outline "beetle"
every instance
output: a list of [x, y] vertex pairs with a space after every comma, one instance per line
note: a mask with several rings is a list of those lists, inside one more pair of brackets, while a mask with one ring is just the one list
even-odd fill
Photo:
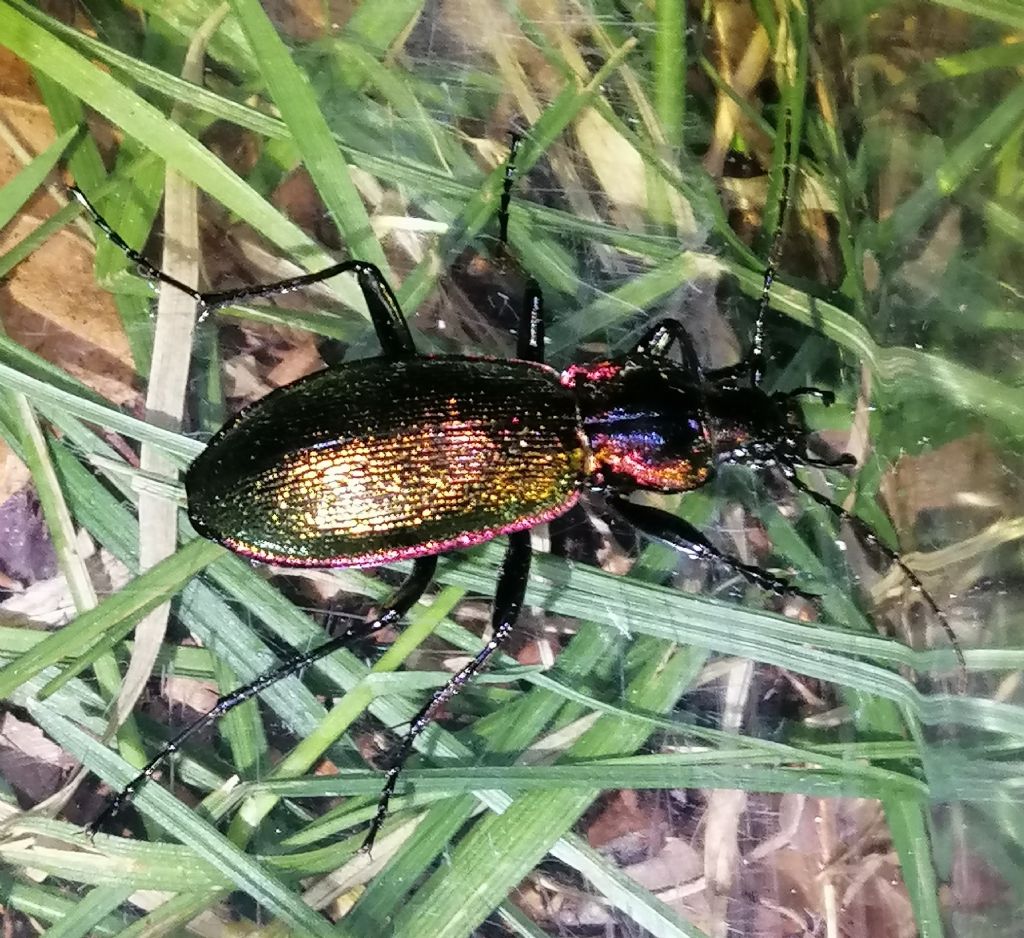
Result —
[[[435, 572], [438, 555], [505, 535], [508, 541], [494, 596], [491, 640], [420, 709], [394, 752], [363, 848], [370, 849], [384, 821], [400, 772], [419, 735], [513, 632], [524, 601], [531, 560], [529, 529], [566, 513], [587, 489], [601, 490], [609, 506], [639, 532], [693, 556], [725, 564], [761, 589], [814, 602], [818, 598], [783, 578], [726, 554], [690, 523], [662, 509], [629, 500], [632, 492], [684, 493], [703, 486], [722, 465], [741, 464], [778, 471], [793, 487], [850, 524], [908, 576], [953, 642], [962, 676], [965, 662], [949, 622], [911, 568], [861, 520], [810, 488], [796, 472], [801, 467], [843, 467], [854, 461], [847, 455], [824, 459], [811, 455], [800, 400], [808, 395], [832, 404], [832, 392], [810, 386], [772, 394], [762, 390], [764, 325], [779, 251], [777, 236], [766, 267], [751, 349], [738, 365], [706, 372], [682, 323], [668, 319], [655, 324], [623, 355], [556, 370], [544, 362], [543, 297], [536, 280], [526, 280], [514, 360], [419, 353], [391, 287], [373, 264], [348, 259], [315, 273], [223, 292], [201, 293], [160, 271], [122, 240], [79, 190], [71, 190], [102, 231], [152, 278], [190, 294], [204, 314], [221, 306], [295, 290], [344, 273], [355, 274], [380, 345], [381, 355], [324, 369], [273, 391], [231, 417], [189, 467], [184, 478], [189, 518], [197, 532], [252, 560], [288, 567], [365, 567], [412, 559], [412, 572], [372, 618], [293, 658], [231, 693], [169, 742], [111, 802], [91, 826], [94, 833], [130, 803], [136, 790], [193, 734], [275, 682], [380, 629], [396, 625], [425, 592]], [[506, 245], [509, 204], [518, 137], [513, 137], [499, 211], [500, 245]]]

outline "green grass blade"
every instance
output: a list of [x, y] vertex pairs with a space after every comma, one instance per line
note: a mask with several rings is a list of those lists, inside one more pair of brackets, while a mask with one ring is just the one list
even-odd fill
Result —
[[263, 78], [289, 129], [307, 168], [353, 257], [375, 263], [387, 276], [389, 271], [385, 256], [373, 233], [368, 215], [349, 173], [347, 164], [335, 144], [328, 126], [305, 77], [298, 68], [258, 0], [232, 0], [232, 8], [244, 30]]
[[[165, 824], [171, 823], [174, 837], [188, 844], [191, 850], [204, 857], [220, 874], [228, 877], [273, 913], [280, 916], [305, 935], [329, 937], [335, 933], [326, 919], [303, 903], [296, 893], [252, 858], [233, 847], [230, 842], [188, 808], [158, 786], [150, 785], [142, 787], [136, 802], [142, 811], [151, 811], [154, 818]], [[70, 749], [85, 754], [88, 766], [116, 786], [126, 784], [131, 778], [132, 769], [45, 704], [36, 703], [31, 706], [33, 714], [53, 737]]]
[[0, 697], [6, 697], [17, 687], [65, 657], [80, 655], [111, 629], [120, 628], [125, 635], [141, 616], [179, 591], [189, 579], [223, 554], [223, 547], [197, 539], [188, 544], [94, 608], [80, 615], [68, 626], [50, 636], [21, 658], [0, 669]]
[[52, 927], [43, 932], [44, 938], [82, 938], [93, 934], [94, 927], [103, 921], [125, 901], [133, 890], [129, 887], [119, 886], [93, 888], [77, 905], [73, 911]]
[[42, 184], [75, 136], [76, 130], [67, 130], [62, 134], [42, 153], [34, 159], [13, 178], [0, 189], [0, 231], [10, 222], [22, 208], [31, 196]]

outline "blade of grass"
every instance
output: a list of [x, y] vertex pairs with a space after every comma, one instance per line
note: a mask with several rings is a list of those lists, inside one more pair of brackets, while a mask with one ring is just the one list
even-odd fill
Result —
[[[365, 684], [356, 686], [333, 708], [315, 732], [308, 735], [273, 768], [272, 777], [277, 779], [290, 777], [306, 770], [345, 732], [370, 704], [373, 694], [369, 679]], [[429, 607], [416, 609], [409, 615], [407, 623], [398, 639], [373, 667], [373, 673], [379, 674], [398, 667], [416, 648], [432, 634], [439, 621], [447, 616], [464, 595], [464, 591], [449, 587], [442, 595], [435, 598]], [[228, 835], [234, 842], [240, 844], [248, 841], [261, 821], [277, 802], [277, 796], [272, 795], [250, 799], [235, 816]]]
[[686, 4], [677, 0], [657, 0], [655, 5], [654, 76], [654, 104], [667, 145], [675, 150], [682, 145], [682, 136], [685, 123], [685, 96], [687, 61], [687, 52], [685, 39], [687, 22]]
[[[181, 349], [192, 347], [197, 309], [195, 301], [180, 290], [163, 290], [159, 293], [146, 398], [146, 417], [158, 419], [164, 429], [179, 430], [183, 422], [190, 357], [181, 355]], [[199, 284], [199, 244], [197, 193], [195, 187], [170, 167], [164, 178], [164, 226], [165, 242], [161, 267], [169, 275], [197, 290]], [[134, 706], [146, 688], [165, 637], [170, 614], [169, 600], [148, 611], [136, 625], [133, 651], [110, 716], [109, 731], [114, 732], [127, 720]], [[177, 544], [177, 504], [161, 495], [140, 491], [136, 508], [139, 524], [139, 570], [146, 571], [173, 554]], [[207, 44], [225, 17], [228, 8], [220, 6], [200, 25], [187, 48], [182, 69], [183, 79], [199, 83], [203, 76]], [[142, 443], [139, 468], [145, 472], [175, 478], [176, 465], [157, 445]], [[172, 111], [171, 120], [182, 124], [185, 116], [180, 105]], [[139, 765], [146, 761], [140, 752]]]
[[[150, 442], [161, 447], [163, 451], [184, 461], [191, 461], [204, 447], [200, 442], [127, 415], [108, 405], [95, 403], [93, 392], [89, 391], [84, 395], [74, 390], [58, 386], [49, 380], [43, 380], [9, 365], [0, 363], [0, 381], [6, 387], [23, 393], [35, 403], [59, 409], [64, 408], [69, 413], [91, 423], [140, 441]], [[0, 339], [0, 355], [6, 352]], [[72, 380], [63, 375], [61, 383]]]
[[[206, 861], [219, 876], [225, 876], [273, 913], [282, 917], [301, 933], [329, 938], [336, 933], [328, 921], [305, 905], [297, 894], [255, 860], [234, 848], [229, 841], [187, 807], [157, 785], [146, 785], [139, 790], [136, 805], [161, 824], [171, 824], [171, 832]], [[134, 770], [67, 720], [55, 709], [44, 703], [30, 702], [29, 708], [33, 716], [55, 740], [70, 751], [84, 753], [88, 767], [117, 787], [128, 783]], [[180, 868], [181, 851], [173, 851], [174, 865]], [[197, 856], [190, 873], [199, 865]], [[97, 838], [97, 844], [102, 845], [105, 838]]]
[[0, 231], [4, 228], [21, 210], [37, 189], [41, 186], [76, 134], [78, 130], [68, 130], [62, 134], [42, 153], [35, 158], [0, 189]]
[[[213, 196], [288, 253], [300, 257], [308, 264], [327, 266], [334, 260], [197, 140], [113, 77], [95, 66], [70, 47], [13, 8], [4, 0], [0, 5], [0, 43], [69, 90], [123, 129], [150, 150], [159, 153], [168, 164]], [[354, 308], [363, 309], [355, 284], [345, 280], [338, 280], [338, 293]]]
[[[78, 903], [77, 897], [70, 899], [61, 895], [54, 889], [30, 883], [23, 883], [8, 875], [0, 874], [0, 899], [6, 908], [16, 911], [41, 922], [56, 922], [75, 915]], [[123, 917], [119, 915], [110, 915], [104, 920], [94, 923], [92, 933], [103, 938], [122, 934]]]
[[903, 245], [913, 238], [943, 200], [958, 190], [965, 180], [977, 173], [997, 151], [1004, 138], [1017, 130], [1024, 115], [1024, 85], [1007, 95], [987, 113], [983, 119], [952, 148], [942, 166], [933, 174], [925, 178], [916, 191], [909, 195], [879, 227], [875, 241], [883, 257], [889, 244]]
[[[438, 793], [452, 796], [486, 789], [514, 793], [562, 788], [592, 790], [686, 788], [702, 789], [737, 788], [757, 792], [785, 793], [792, 792], [818, 797], [854, 797], [880, 799], [889, 791], [910, 795], [919, 802], [928, 796], [924, 784], [915, 778], [889, 773], [884, 783], [873, 782], [855, 771], [845, 774], [841, 767], [826, 770], [802, 765], [763, 765], [767, 762], [786, 760], [780, 754], [756, 753], [749, 748], [731, 752], [716, 751], [594, 759], [578, 764], [499, 766], [463, 766], [433, 769], [409, 769], [404, 772], [397, 791], [402, 794], [428, 795]], [[314, 798], [378, 794], [382, 775], [376, 771], [348, 770], [331, 777], [310, 776], [250, 783], [246, 790], [280, 797]]]
[[[559, 841], [591, 803], [597, 791], [577, 792], [557, 789], [540, 795], [525, 796], [514, 801], [501, 815], [485, 815], [454, 850], [448, 866], [433, 874], [395, 918], [393, 936], [399, 938], [428, 932], [435, 938], [453, 938], [469, 935], [548, 851], [574, 867], [586, 852], [579, 843], [567, 851]], [[691, 678], [687, 653], [669, 652], [661, 642], [643, 639], [632, 649], [636, 660], [642, 662], [628, 685], [627, 698], [632, 705], [662, 713], [673, 705]], [[629, 721], [604, 716], [571, 750], [572, 756], [585, 758], [623, 753], [636, 749], [647, 737], [649, 730]], [[620, 908], [625, 908], [639, 925], [656, 935], [677, 938], [695, 934], [688, 924], [644, 889], [643, 895], [615, 896]], [[493, 844], [502, 843], [501, 855], [495, 856]], [[606, 888], [614, 884], [604, 877]]]
[[1024, 11], [1015, 0], [938, 0], [939, 4], [960, 12], [1007, 25], [1017, 30], [1024, 30]]
[[114, 911], [130, 896], [133, 890], [129, 887], [120, 886], [94, 887], [79, 901], [71, 912], [43, 933], [44, 938], [82, 938], [93, 934], [94, 927], [109, 916]]
[[[440, 269], [437, 259], [450, 257], [481, 230], [497, 211], [499, 195], [504, 178], [504, 166], [498, 165], [488, 176], [483, 186], [466, 202], [435, 251], [418, 265], [403, 282], [398, 297], [407, 313], [412, 313], [433, 289]], [[630, 39], [611, 55], [588, 83], [581, 85], [574, 81], [569, 83], [535, 123], [521, 149], [517, 161], [518, 171], [524, 173], [528, 171], [566, 127], [600, 92], [603, 82], [607, 80], [634, 49], [637, 41]]]
[[301, 73], [258, 0], [231, 0], [231, 6], [243, 29], [263, 78], [302, 156], [303, 162], [318, 189], [352, 256], [376, 264], [386, 276], [390, 276], [387, 260], [373, 232], [366, 210], [349, 173], [348, 166], [338, 149], [305, 75]]
[[140, 616], [180, 590], [192, 576], [223, 555], [224, 548], [197, 538], [93, 608], [81, 614], [59, 632], [54, 633], [21, 658], [0, 669], [0, 698], [9, 695], [15, 688], [63, 658], [80, 656], [96, 641], [106, 635], [108, 630], [121, 629], [126, 635]]

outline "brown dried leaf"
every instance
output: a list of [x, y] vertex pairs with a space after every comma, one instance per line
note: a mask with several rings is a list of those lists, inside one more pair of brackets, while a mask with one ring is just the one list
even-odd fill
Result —
[[30, 477], [27, 467], [22, 462], [5, 443], [0, 442], [0, 504], [4, 503], [28, 484]]
[[38, 727], [21, 721], [8, 712], [0, 718], [0, 775], [34, 805], [56, 791], [66, 774], [77, 763], [58, 746], [46, 737]]
[[[116, 404], [135, 405], [139, 398], [134, 386], [135, 373], [126, 337], [119, 317], [110, 296], [96, 285], [93, 272], [93, 249], [66, 229], [48, 241], [15, 269], [2, 288], [3, 325], [10, 337], [38, 355], [63, 368]], [[0, 239], [0, 252], [6, 250], [29, 233], [36, 223], [23, 215], [11, 225]]]
[[911, 531], [919, 515], [926, 511], [971, 508], [978, 518], [977, 526], [970, 533], [975, 533], [988, 523], [1000, 517], [1014, 517], [1019, 503], [1019, 484], [993, 449], [990, 438], [981, 434], [972, 434], [952, 441], [936, 449], [918, 455], [901, 457], [887, 481], [886, 494], [897, 530]]
[[604, 800], [600, 812], [588, 827], [587, 838], [592, 847], [607, 850], [649, 853], [652, 847], [659, 847], [666, 818], [664, 812], [653, 798], [645, 797], [640, 792], [626, 789], [613, 792]]
[[[137, 400], [132, 359], [120, 319], [108, 294], [96, 285], [93, 272], [93, 247], [66, 229], [51, 238], [12, 271], [0, 290], [0, 312], [3, 326], [14, 340], [74, 375], [117, 404], [134, 404]], [[56, 139], [52, 123], [24, 64], [0, 48], [0, 109], [7, 129], [15, 144], [0, 143], [0, 186], [23, 169], [25, 157], [40, 153]], [[23, 213], [0, 233], [0, 252], [9, 250], [57, 208], [52, 198], [42, 189], [28, 204]]]

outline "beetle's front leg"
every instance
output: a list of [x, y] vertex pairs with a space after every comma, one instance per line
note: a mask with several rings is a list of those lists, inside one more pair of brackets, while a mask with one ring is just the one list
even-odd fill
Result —
[[607, 499], [609, 505], [629, 523], [647, 537], [667, 544], [675, 549], [695, 557], [714, 560], [722, 563], [758, 587], [781, 596], [798, 596], [816, 605], [820, 600], [819, 596], [796, 587], [788, 580], [774, 575], [754, 565], [746, 563], [714, 546], [701, 531], [684, 520], [664, 510], [631, 502], [620, 495], [612, 494]]

